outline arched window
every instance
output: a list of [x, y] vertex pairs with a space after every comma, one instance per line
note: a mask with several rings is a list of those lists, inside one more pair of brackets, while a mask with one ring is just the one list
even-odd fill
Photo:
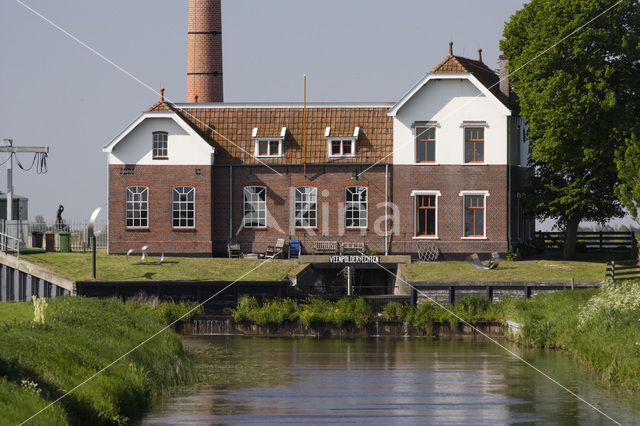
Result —
[[295, 227], [305, 228], [306, 227], [317, 227], [317, 188], [309, 186], [295, 187]]
[[244, 204], [243, 226], [246, 228], [263, 228], [267, 226], [266, 215], [266, 187], [258, 186], [249, 186], [244, 188], [243, 192]]
[[366, 228], [368, 223], [368, 187], [356, 186], [345, 188], [345, 226], [348, 228]]
[[144, 186], [130, 186], [126, 188], [126, 200], [125, 215], [126, 227], [135, 228], [144, 228], [148, 227], [148, 188]]
[[188, 186], [179, 186], [172, 189], [172, 226], [175, 228], [191, 228], [195, 227], [195, 188]]

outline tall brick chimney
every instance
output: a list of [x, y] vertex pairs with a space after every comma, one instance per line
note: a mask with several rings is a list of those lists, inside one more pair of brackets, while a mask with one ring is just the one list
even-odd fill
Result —
[[510, 91], [509, 74], [507, 70], [508, 59], [505, 55], [501, 54], [498, 59], [499, 69], [499, 76], [500, 80], [499, 87], [500, 91], [508, 98], [510, 97]]
[[221, 0], [189, 0], [188, 31], [187, 94], [187, 102], [223, 102], [223, 97], [221, 12]]

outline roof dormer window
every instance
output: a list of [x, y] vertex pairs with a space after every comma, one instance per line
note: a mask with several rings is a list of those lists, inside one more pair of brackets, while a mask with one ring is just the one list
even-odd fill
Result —
[[327, 139], [328, 147], [328, 157], [332, 158], [355, 157], [356, 149], [356, 142], [359, 136], [360, 131], [360, 127], [356, 127], [354, 130], [353, 136], [331, 136], [331, 128], [327, 127], [325, 130], [325, 138]]
[[168, 136], [167, 132], [157, 131], [159, 132], [153, 132], [152, 137], [152, 159], [168, 159]]
[[287, 131], [286, 127], [283, 127], [279, 137], [258, 137], [258, 128], [253, 128], [252, 137], [254, 140], [255, 145], [254, 150], [254, 156], [258, 158], [274, 158], [283, 157], [284, 153], [284, 141]]

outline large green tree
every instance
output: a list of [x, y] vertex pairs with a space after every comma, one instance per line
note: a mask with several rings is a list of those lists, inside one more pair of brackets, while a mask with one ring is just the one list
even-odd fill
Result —
[[528, 122], [528, 133], [532, 146], [531, 161], [535, 174], [530, 181], [527, 200], [537, 217], [554, 219], [566, 231], [564, 257], [574, 257], [577, 230], [580, 222], [586, 220], [601, 222], [624, 215], [618, 196], [620, 179], [616, 165], [616, 153], [620, 154], [637, 121], [637, 68], [640, 45], [638, 37], [640, 7], [637, 0], [532, 0], [514, 14], [506, 24], [500, 46], [509, 60], [510, 82], [519, 99], [521, 114]]

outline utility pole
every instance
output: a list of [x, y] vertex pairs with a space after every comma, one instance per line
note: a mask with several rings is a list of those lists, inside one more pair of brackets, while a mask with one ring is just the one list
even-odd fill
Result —
[[18, 152], [41, 153], [49, 153], [49, 147], [13, 147], [13, 139], [3, 139], [6, 145], [0, 147], [0, 152], [5, 152], [9, 153], [9, 156], [7, 168], [7, 187], [8, 185], [7, 194], [7, 222], [13, 220], [13, 178], [13, 155]]

